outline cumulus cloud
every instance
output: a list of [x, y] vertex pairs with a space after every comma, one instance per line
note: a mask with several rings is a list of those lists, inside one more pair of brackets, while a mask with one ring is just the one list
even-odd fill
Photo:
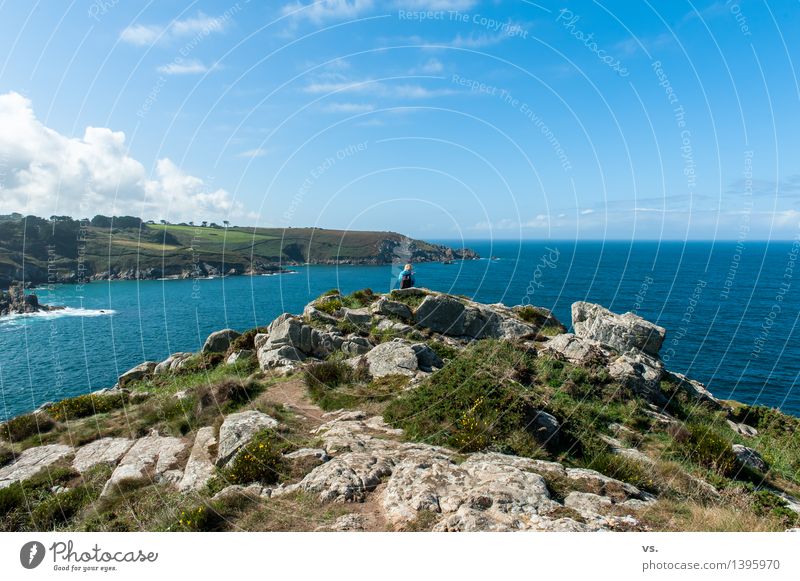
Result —
[[201, 179], [186, 173], [169, 159], [158, 160], [153, 176], [149, 175], [142, 164], [128, 154], [124, 133], [101, 127], [87, 127], [81, 138], [67, 137], [41, 123], [37, 118], [30, 101], [18, 93], [12, 92], [0, 95], [0, 213], [20, 212], [45, 216], [64, 214], [83, 217], [98, 214], [127, 214], [156, 219], [219, 219], [242, 215], [242, 206], [225, 190], [212, 188]]
[[167, 25], [147, 25], [137, 24], [126, 27], [120, 34], [120, 39], [124, 42], [139, 46], [148, 46], [160, 42], [166, 42], [173, 39], [198, 35], [206, 36], [212, 33], [223, 32], [229, 18], [207, 16], [201, 12], [195, 16], [180, 20], [173, 21]]
[[209, 67], [197, 60], [181, 61], [183, 60], [176, 60], [166, 65], [160, 66], [157, 69], [159, 73], [170, 75], [179, 75], [200, 74], [210, 71]]
[[304, 18], [318, 24], [325, 21], [354, 18], [367, 11], [371, 10], [374, 6], [373, 0], [321, 0], [317, 1], [305, 2], [296, 1], [283, 6], [282, 13], [286, 15], [290, 14], [296, 18]]

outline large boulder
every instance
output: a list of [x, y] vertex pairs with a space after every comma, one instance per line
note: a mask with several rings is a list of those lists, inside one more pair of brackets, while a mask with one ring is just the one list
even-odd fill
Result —
[[198, 491], [215, 475], [214, 454], [216, 447], [216, 440], [213, 427], [207, 426], [198, 430], [183, 476], [177, 488], [182, 491]]
[[416, 355], [419, 369], [426, 372], [431, 372], [437, 369], [444, 367], [444, 363], [437, 353], [428, 345], [424, 343], [418, 343], [410, 345]]
[[764, 473], [768, 471], [769, 467], [767, 463], [757, 451], [751, 448], [738, 444], [734, 444], [732, 447], [734, 453], [738, 461], [742, 466]]
[[129, 370], [118, 377], [118, 387], [123, 388], [127, 386], [128, 384], [146, 379], [152, 376], [158, 363], [151, 361], [146, 361]]
[[240, 333], [232, 329], [224, 329], [210, 334], [206, 340], [202, 348], [202, 353], [223, 353], [227, 351], [233, 341], [242, 335]]
[[104, 487], [101, 496], [105, 496], [116, 489], [120, 484], [130, 480], [134, 481], [163, 482], [175, 484], [183, 477], [180, 468], [180, 461], [187, 444], [183, 439], [152, 434], [137, 440], [123, 457]]
[[686, 376], [679, 373], [671, 372], [666, 372], [664, 377], [677, 385], [682, 390], [692, 397], [705, 402], [718, 409], [722, 408], [721, 402], [713, 396], [701, 382], [687, 378]]
[[666, 333], [665, 329], [646, 320], [632, 313], [626, 313], [622, 315], [615, 314], [600, 305], [579, 301], [572, 304], [572, 319], [574, 331], [577, 336], [594, 340], [611, 347], [622, 353], [634, 349], [641, 351], [652, 356], [657, 357]]
[[231, 461], [238, 451], [248, 443], [260, 430], [277, 427], [278, 422], [273, 418], [255, 409], [227, 415], [219, 430], [219, 440], [216, 464], [221, 467]]
[[586, 367], [597, 365], [602, 365], [606, 363], [610, 354], [609, 350], [596, 341], [579, 337], [571, 333], [563, 333], [555, 336], [549, 339], [542, 347], [542, 352], [552, 354], [564, 359], [574, 364]]
[[412, 376], [419, 370], [417, 355], [410, 344], [402, 340], [394, 340], [380, 344], [368, 352], [365, 357], [370, 374], [375, 377], [398, 374]]
[[119, 461], [129, 450], [134, 445], [134, 440], [126, 438], [120, 438], [109, 437], [96, 440], [79, 448], [76, 453], [72, 463], [73, 468], [81, 474], [100, 464], [107, 464], [116, 465]]
[[41, 471], [66, 458], [75, 451], [72, 447], [60, 443], [29, 448], [20, 453], [15, 462], [0, 468], [0, 489], [5, 488], [16, 482], [27, 480], [34, 476]]
[[384, 297], [383, 297], [371, 305], [371, 311], [376, 314], [388, 317], [395, 317], [405, 321], [411, 321], [413, 318], [413, 313], [409, 306], [401, 302], [390, 300]]
[[186, 360], [193, 356], [193, 353], [183, 352], [179, 352], [171, 355], [163, 361], [157, 364], [153, 371], [154, 375], [164, 375], [178, 370], [182, 367]]
[[446, 295], [428, 295], [417, 308], [414, 317], [418, 325], [446, 335], [459, 336], [464, 335], [464, 317], [465, 305], [459, 299]]
[[631, 350], [611, 361], [608, 367], [608, 373], [614, 379], [651, 402], [658, 405], [664, 405], [667, 400], [660, 388], [660, 381], [664, 374], [664, 367], [660, 360], [635, 350]]
[[342, 309], [342, 315], [343, 319], [360, 329], [369, 329], [372, 321], [372, 315], [367, 307], [357, 309], [345, 308]]

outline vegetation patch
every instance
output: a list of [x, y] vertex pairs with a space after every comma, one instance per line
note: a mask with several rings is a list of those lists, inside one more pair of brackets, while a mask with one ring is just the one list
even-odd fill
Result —
[[402, 391], [410, 380], [407, 376], [395, 375], [372, 379], [364, 365], [354, 368], [345, 362], [333, 360], [308, 365], [302, 374], [312, 400], [324, 410], [328, 411], [344, 408], [352, 408], [362, 406], [371, 402], [381, 402], [392, 398]]
[[35, 436], [51, 431], [55, 426], [55, 422], [48, 414], [38, 413], [32, 413], [15, 417], [0, 425], [0, 437], [9, 442], [20, 442], [29, 438]]
[[102, 413], [106, 413], [123, 407], [128, 402], [129, 398], [128, 394], [124, 392], [114, 392], [105, 394], [87, 394], [63, 400], [50, 406], [47, 411], [55, 419], [59, 421], [68, 421], [91, 416]]
[[731, 442], [711, 425], [693, 423], [685, 425], [682, 429], [674, 430], [673, 435], [672, 450], [678, 457], [682, 457], [711, 470], [722, 476], [731, 477], [738, 473], [738, 461], [732, 450]]
[[286, 447], [273, 430], [267, 429], [256, 434], [246, 446], [238, 452], [234, 459], [222, 472], [222, 478], [230, 484], [241, 484], [260, 483], [266, 485], [278, 482], [286, 469], [283, 453]]
[[428, 294], [427, 292], [420, 290], [414, 293], [401, 293], [394, 290], [389, 293], [389, 299], [395, 301], [403, 303], [410, 307], [412, 309], [416, 309], [423, 301]]

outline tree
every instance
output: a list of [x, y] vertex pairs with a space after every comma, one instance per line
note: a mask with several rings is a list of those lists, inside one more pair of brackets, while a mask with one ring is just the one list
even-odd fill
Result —
[[224, 220], [223, 223], [223, 224], [225, 228], [229, 227], [230, 223], [228, 220]]
[[202, 221], [201, 225], [203, 226], [201, 227], [206, 227], [208, 224], [208, 222], [204, 220], [205, 221]]
[[166, 220], [162, 219], [160, 220], [160, 224], [165, 225], [169, 224], [168, 223]]

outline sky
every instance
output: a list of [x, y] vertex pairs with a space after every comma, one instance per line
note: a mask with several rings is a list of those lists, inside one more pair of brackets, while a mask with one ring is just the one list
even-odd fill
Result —
[[117, 0], [25, 1], [0, 2], [0, 211], [81, 217], [127, 214], [172, 221], [227, 221], [236, 225], [388, 230], [428, 239], [796, 239], [800, 226], [800, 3], [769, 0], [667, 1], [384, 0], [134, 2]]

